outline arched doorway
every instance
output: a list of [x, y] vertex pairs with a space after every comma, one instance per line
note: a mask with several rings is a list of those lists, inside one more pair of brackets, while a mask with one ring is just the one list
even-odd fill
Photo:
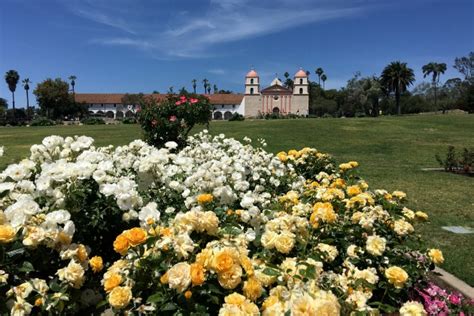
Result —
[[105, 114], [105, 116], [108, 118], [112, 118], [113, 120], [114, 116], [114, 112], [112, 111], [107, 111]]
[[224, 114], [224, 118], [225, 120], [229, 120], [232, 116], [232, 112], [228, 111], [227, 110]]
[[121, 111], [117, 111], [116, 114], [116, 118], [118, 119], [122, 119], [124, 117], [124, 113]]
[[96, 116], [103, 117], [104, 116], [104, 112], [102, 111], [98, 111], [97, 113], [96, 111]]
[[214, 112], [214, 120], [222, 120], [222, 112], [218, 111]]
[[280, 113], [280, 109], [278, 107], [274, 107], [272, 112], [275, 114], [279, 114]]
[[134, 117], [134, 113], [133, 112], [129, 110], [129, 112], [128, 110], [125, 114], [125, 117], [130, 118], [130, 117]]

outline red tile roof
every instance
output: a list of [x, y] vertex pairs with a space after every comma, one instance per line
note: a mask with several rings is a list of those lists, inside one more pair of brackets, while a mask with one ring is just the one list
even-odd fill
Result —
[[[122, 94], [116, 93], [117, 94], [99, 93], [95, 94], [89, 93], [76, 93], [75, 98], [76, 102], [91, 104], [121, 104], [122, 97], [126, 94]], [[220, 104], [229, 105], [240, 104], [244, 96], [245, 95], [239, 94], [213, 94], [209, 95], [205, 94], [204, 96], [208, 97], [211, 104], [220, 105]], [[147, 94], [144, 96], [152, 96], [158, 100], [158, 101], [166, 98], [166, 94]]]

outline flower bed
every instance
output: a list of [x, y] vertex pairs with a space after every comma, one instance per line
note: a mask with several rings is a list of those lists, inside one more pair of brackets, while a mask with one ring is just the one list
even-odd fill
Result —
[[[427, 214], [404, 207], [405, 193], [398, 191], [373, 190], [357, 176], [357, 162], [336, 164], [330, 156], [309, 148], [276, 155], [265, 152], [263, 140], [252, 146], [250, 138], [240, 142], [220, 136], [212, 137], [204, 132], [188, 139], [187, 146], [178, 151], [173, 141], [158, 149], [137, 140], [126, 146], [95, 148], [90, 137], [46, 137], [42, 144], [32, 146], [30, 158], [7, 167], [0, 175], [0, 311], [19, 315], [42, 311], [52, 313], [140, 313], [180, 315], [331, 315], [356, 313], [399, 312], [404, 315], [425, 314], [426, 273], [445, 259], [438, 249], [422, 249], [413, 226], [427, 219]], [[456, 312], [470, 308], [469, 303], [459, 298], [451, 309]]]

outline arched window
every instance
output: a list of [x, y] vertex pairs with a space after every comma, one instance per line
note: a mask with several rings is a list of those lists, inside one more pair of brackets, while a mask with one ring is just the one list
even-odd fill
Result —
[[224, 118], [225, 120], [229, 120], [232, 116], [232, 112], [228, 111], [227, 110], [224, 114]]
[[300, 81], [300, 84], [303, 84], [303, 79], [301, 77]]
[[214, 120], [222, 120], [222, 112], [218, 111], [214, 112]]
[[250, 79], [250, 83], [253, 84], [254, 84], [254, 79], [252, 79], [254, 78]]
[[250, 94], [254, 94], [254, 88], [250, 88]]
[[299, 90], [299, 94], [303, 94], [303, 88], [300, 88]]

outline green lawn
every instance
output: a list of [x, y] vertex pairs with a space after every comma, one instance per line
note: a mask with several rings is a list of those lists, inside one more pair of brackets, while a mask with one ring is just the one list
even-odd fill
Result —
[[[439, 167], [433, 156], [437, 153], [444, 153], [448, 145], [474, 148], [474, 115], [418, 115], [416, 116], [351, 119], [312, 119], [232, 122], [213, 122], [209, 128], [212, 133], [224, 133], [229, 136], [241, 139], [246, 135], [254, 139], [261, 137], [267, 140], [269, 150], [273, 152], [310, 146], [331, 154], [339, 161], [356, 160], [360, 163], [360, 173], [368, 181], [372, 188], [383, 188], [389, 190], [399, 189], [407, 192], [409, 200], [408, 206], [414, 209], [426, 211], [430, 216], [430, 222], [422, 227], [420, 231], [429, 245], [443, 249], [446, 261], [443, 267], [474, 286], [474, 235], [458, 235], [442, 230], [440, 226], [457, 225], [474, 227], [474, 178], [440, 172], [427, 172], [420, 169], [426, 167]], [[141, 136], [138, 125], [110, 125], [108, 126], [79, 126], [0, 128], [0, 144], [6, 147], [5, 157], [0, 158], [0, 170], [8, 164], [28, 155], [29, 146], [40, 142], [43, 137], [53, 134], [65, 136], [70, 135], [88, 135], [94, 137], [97, 145], [124, 144]]]

